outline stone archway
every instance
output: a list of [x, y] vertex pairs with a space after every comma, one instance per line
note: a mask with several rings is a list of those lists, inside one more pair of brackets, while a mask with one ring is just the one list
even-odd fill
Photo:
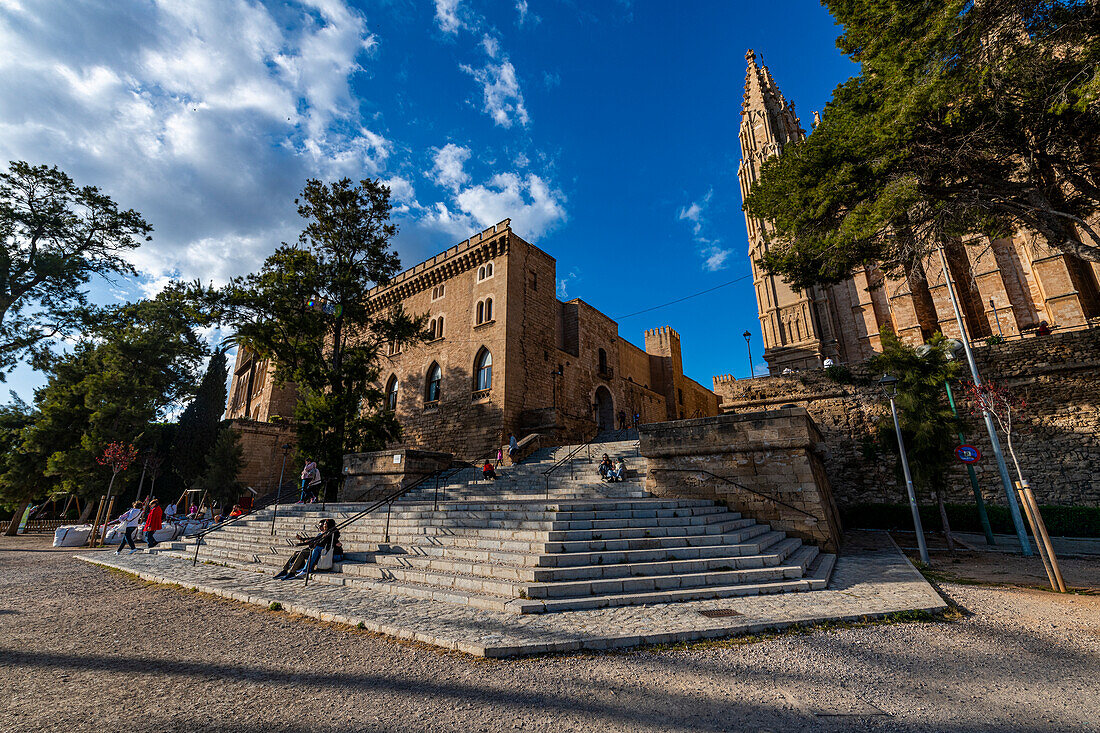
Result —
[[605, 431], [614, 429], [614, 408], [612, 396], [608, 388], [601, 384], [596, 390], [594, 395], [595, 413], [596, 420], [600, 431]]

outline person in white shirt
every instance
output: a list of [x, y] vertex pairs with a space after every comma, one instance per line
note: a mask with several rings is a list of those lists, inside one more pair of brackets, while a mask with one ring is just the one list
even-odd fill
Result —
[[118, 521], [124, 525], [124, 535], [115, 554], [120, 554], [127, 543], [129, 545], [131, 554], [137, 551], [133, 538], [134, 532], [139, 528], [142, 511], [140, 502], [134, 502], [131, 508], [121, 515]]

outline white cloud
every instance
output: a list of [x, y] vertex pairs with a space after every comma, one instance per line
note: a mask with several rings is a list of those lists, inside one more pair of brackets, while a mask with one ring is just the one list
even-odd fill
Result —
[[677, 215], [677, 220], [690, 222], [693, 240], [704, 246], [699, 250], [703, 260], [703, 268], [709, 271], [716, 271], [722, 269], [726, 266], [726, 262], [733, 250], [720, 247], [721, 240], [717, 238], [710, 238], [703, 233], [710, 226], [706, 214], [713, 195], [713, 187], [698, 201], [693, 201], [689, 205], [681, 207]]
[[732, 250], [728, 249], [723, 249], [717, 246], [711, 246], [704, 249], [702, 253], [704, 260], [704, 268], [709, 271], [716, 271], [724, 268], [727, 259], [732, 254]]
[[576, 270], [571, 270], [568, 274], [558, 280], [556, 291], [557, 297], [562, 300], [569, 300], [568, 288], [581, 278]]
[[118, 0], [107, 4], [29, 5], [19, 12], [8, 2], [0, 11], [0, 99], [20, 101], [0, 106], [0, 159], [56, 164], [82, 184], [97, 184], [123, 206], [140, 210], [155, 228], [154, 239], [135, 253], [134, 262], [148, 276], [151, 289], [169, 275], [221, 279], [253, 268], [281, 240], [291, 240], [300, 225], [291, 202], [306, 178], [381, 173], [394, 146], [361, 115], [349, 83], [377, 44], [362, 15], [339, 0], [306, 0], [272, 11], [250, 0], [195, 0], [154, 3]]
[[435, 17], [438, 27], [445, 33], [456, 34], [459, 29], [462, 25], [457, 13], [460, 0], [435, 0]]
[[527, 19], [529, 10], [527, 0], [517, 0], [515, 5], [518, 15], [517, 25], [523, 26]]
[[507, 218], [511, 218], [514, 226], [535, 241], [566, 217], [560, 192], [552, 191], [545, 181], [535, 174], [528, 174], [524, 179], [510, 172], [494, 175], [487, 184], [469, 187], [458, 193], [455, 200], [460, 210], [467, 214], [483, 228]]
[[500, 47], [500, 43], [498, 39], [487, 34], [483, 36], [482, 44], [483, 49], [490, 58], [495, 59], [499, 53]]
[[515, 123], [525, 127], [529, 119], [514, 67], [508, 59], [504, 59], [500, 64], [488, 63], [480, 69], [474, 69], [466, 64], [461, 67], [464, 71], [472, 76], [481, 85], [484, 105], [483, 109], [494, 121], [498, 126], [509, 128]]
[[471, 152], [469, 148], [447, 143], [443, 148], [437, 149], [433, 158], [433, 170], [427, 175], [440, 186], [454, 190], [458, 188], [469, 180], [469, 176], [464, 170], [464, 164], [470, 158]]

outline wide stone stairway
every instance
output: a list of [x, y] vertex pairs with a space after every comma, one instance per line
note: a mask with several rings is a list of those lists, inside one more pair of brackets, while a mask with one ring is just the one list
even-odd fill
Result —
[[[498, 481], [482, 481], [479, 469], [464, 469], [437, 488], [430, 480], [385, 508], [357, 519], [340, 531], [346, 558], [329, 572], [314, 573], [309, 580], [373, 592], [399, 594], [512, 613], [536, 613], [824, 589], [836, 558], [708, 500], [654, 499], [643, 491], [645, 460], [638, 455], [637, 442], [607, 439], [576, 452], [571, 461], [558, 465], [547, 481], [545, 472], [575, 450], [575, 445], [541, 449], [519, 465], [501, 469]], [[312, 533], [319, 518], [333, 518], [339, 523], [365, 509], [364, 504], [327, 504], [323, 510], [317, 505], [287, 505], [264, 509], [201, 539], [198, 559], [274, 575], [293, 551], [292, 540], [297, 532]], [[627, 479], [614, 485], [601, 481], [595, 468], [602, 454], [626, 457]], [[153, 551], [191, 560], [195, 539], [161, 545]]]

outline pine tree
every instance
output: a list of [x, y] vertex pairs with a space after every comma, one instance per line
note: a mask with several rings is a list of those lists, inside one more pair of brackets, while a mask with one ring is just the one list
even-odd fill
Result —
[[172, 468], [186, 486], [190, 486], [204, 474], [207, 468], [207, 459], [219, 436], [219, 428], [227, 397], [226, 381], [228, 373], [227, 358], [223, 349], [218, 349], [212, 356], [200, 383], [195, 398], [181, 414], [171, 452]]

